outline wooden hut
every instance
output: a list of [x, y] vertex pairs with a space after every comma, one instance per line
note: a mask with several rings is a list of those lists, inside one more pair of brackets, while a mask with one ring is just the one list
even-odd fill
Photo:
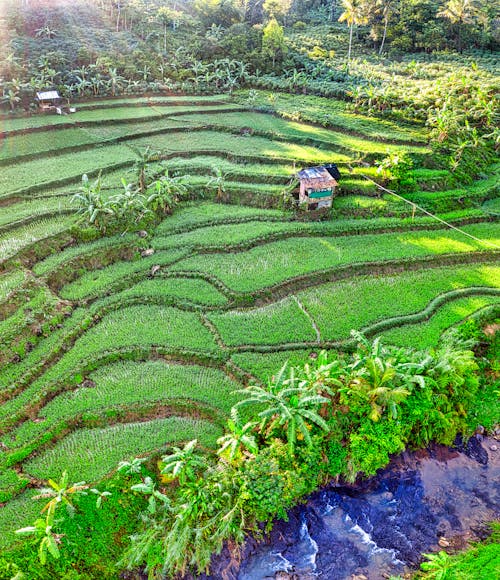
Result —
[[41, 111], [46, 112], [55, 112], [60, 115], [74, 112], [77, 110], [69, 106], [69, 104], [65, 105], [64, 106], [62, 97], [59, 95], [58, 91], [53, 90], [51, 91], [37, 92], [36, 97], [39, 106]]
[[300, 183], [299, 194], [299, 205], [305, 206], [308, 211], [331, 208], [333, 197], [335, 194], [335, 189], [338, 185], [337, 179], [341, 176], [335, 164], [325, 166], [309, 168], [304, 169], [298, 172], [297, 177]]

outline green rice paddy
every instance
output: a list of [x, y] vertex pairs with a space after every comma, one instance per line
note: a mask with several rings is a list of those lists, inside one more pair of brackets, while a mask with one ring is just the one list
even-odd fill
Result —
[[[72, 117], [42, 116], [0, 119], [0, 131], [5, 135], [0, 156], [0, 335], [3, 359], [0, 378], [0, 549], [16, 541], [11, 530], [30, 524], [40, 506], [31, 499], [40, 479], [57, 478], [66, 469], [71, 479], [95, 482], [113, 472], [119, 461], [150, 454], [195, 437], [207, 448], [213, 447], [240, 388], [249, 382], [265, 381], [287, 360], [297, 364], [319, 349], [348, 347], [351, 328], [382, 336], [387, 343], [424, 348], [436, 345], [442, 332], [478, 311], [500, 304], [499, 224], [494, 215], [499, 203], [496, 176], [456, 191], [447, 172], [419, 168], [414, 175], [422, 187], [414, 198], [443, 210], [440, 215], [469, 235], [453, 230], [386, 197], [374, 198], [377, 189], [362, 176], [376, 177], [375, 167], [358, 164], [391, 152], [408, 151], [423, 159], [427, 154], [425, 129], [354, 114], [332, 99], [325, 106], [336, 119], [335, 129], [317, 128], [314, 110], [317, 100], [304, 98], [305, 107], [300, 119], [293, 118], [293, 101], [281, 94], [275, 104], [280, 117], [246, 109], [244, 93], [237, 101], [225, 97], [157, 97], [83, 103]], [[201, 196], [183, 203], [142, 238], [134, 231], [78, 242], [74, 236], [76, 219], [70, 201], [84, 173], [102, 173], [108, 196], [120, 186], [120, 178], [135, 179], [132, 168], [136, 155], [132, 147], [151, 147], [162, 152], [170, 172], [182, 176]], [[338, 162], [343, 176], [333, 215], [323, 222], [301, 220], [281, 207], [281, 192], [301, 165]], [[215, 193], [205, 186], [218, 167], [226, 177], [229, 204], [213, 203]], [[470, 195], [475, 204], [464, 208], [457, 199]], [[446, 189], [439, 191], [428, 191], [433, 182]], [[144, 248], [155, 251], [142, 258]]]

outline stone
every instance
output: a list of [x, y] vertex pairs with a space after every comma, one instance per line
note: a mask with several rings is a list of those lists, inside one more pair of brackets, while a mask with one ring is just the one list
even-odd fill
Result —
[[144, 230], [140, 230], [142, 231], [137, 232], [137, 235], [142, 238], [146, 238], [148, 235], [148, 233]]
[[499, 450], [498, 449], [498, 446], [493, 444], [493, 445], [490, 446], [490, 450], [495, 451]]
[[440, 537], [438, 541], [439, 546], [444, 548], [450, 546], [450, 542], [444, 537]]
[[158, 265], [155, 265], [151, 268], [150, 275], [153, 276], [162, 268]]
[[141, 256], [144, 257], [142, 258], [152, 256], [155, 252], [156, 251], [152, 248], [148, 249], [147, 249], [141, 252]]

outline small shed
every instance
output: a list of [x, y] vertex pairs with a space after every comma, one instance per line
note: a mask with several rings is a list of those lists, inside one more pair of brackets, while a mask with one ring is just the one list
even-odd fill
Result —
[[337, 179], [341, 176], [335, 164], [318, 167], [307, 168], [298, 172], [297, 177], [300, 183], [299, 194], [299, 204], [306, 206], [308, 210], [317, 210], [331, 207], [335, 189], [338, 185]]
[[54, 91], [37, 92], [36, 96], [39, 106], [42, 111], [53, 111], [60, 115], [64, 114], [73, 113], [77, 110], [69, 105], [69, 100], [67, 105], [63, 105], [63, 98], [59, 95], [58, 91], [52, 90]]
[[36, 96], [39, 106], [41, 110], [53, 110], [62, 103], [62, 99], [57, 91], [45, 91], [43, 92], [37, 92]]

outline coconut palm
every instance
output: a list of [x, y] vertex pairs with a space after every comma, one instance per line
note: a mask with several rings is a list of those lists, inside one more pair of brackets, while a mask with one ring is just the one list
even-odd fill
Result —
[[349, 34], [348, 63], [348, 67], [351, 59], [353, 29], [355, 24], [357, 26], [367, 24], [368, 20], [367, 7], [364, 0], [342, 0], [343, 12], [339, 18], [339, 22], [346, 22], [350, 29]]
[[387, 33], [388, 23], [393, 11], [394, 7], [394, 0], [377, 0], [377, 6], [382, 16], [384, 23], [384, 28], [383, 35], [381, 43], [379, 50], [379, 55], [381, 55], [383, 51]]
[[287, 441], [290, 455], [294, 455], [296, 443], [299, 438], [303, 438], [308, 446], [312, 446], [310, 431], [313, 424], [326, 432], [330, 431], [328, 425], [318, 413], [319, 406], [329, 402], [326, 397], [312, 393], [298, 380], [292, 367], [287, 377], [287, 364], [285, 364], [276, 377], [268, 383], [267, 387], [251, 386], [238, 392], [246, 397], [235, 406], [238, 407], [248, 405], [256, 405], [262, 409], [257, 413], [260, 419], [259, 430], [264, 437], [284, 435]]

